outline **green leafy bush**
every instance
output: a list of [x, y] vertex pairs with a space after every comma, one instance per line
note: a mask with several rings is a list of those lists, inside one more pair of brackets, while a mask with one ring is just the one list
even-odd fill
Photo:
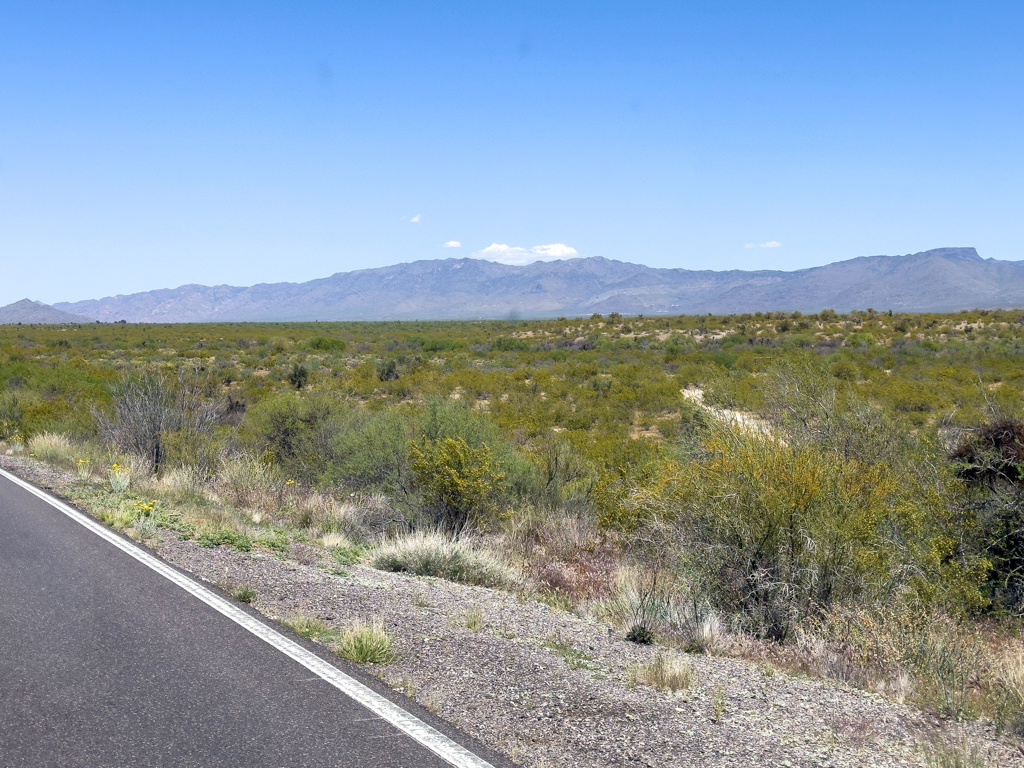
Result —
[[421, 441], [412, 446], [412, 467], [418, 487], [422, 490], [427, 508], [438, 526], [455, 533], [461, 532], [472, 519], [482, 519], [492, 507], [496, 487], [500, 485], [504, 476], [491, 470], [491, 452], [486, 444], [474, 449], [469, 447], [463, 438], [445, 438], [435, 441]]

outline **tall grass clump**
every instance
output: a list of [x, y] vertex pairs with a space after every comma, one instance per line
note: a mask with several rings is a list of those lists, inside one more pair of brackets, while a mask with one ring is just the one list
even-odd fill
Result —
[[369, 553], [368, 560], [371, 565], [380, 570], [441, 578], [451, 581], [474, 585], [493, 587], [504, 587], [511, 586], [518, 582], [518, 576], [512, 567], [495, 554], [476, 546], [468, 537], [454, 538], [443, 533], [431, 531], [418, 531], [407, 535], [394, 537], [377, 546]]
[[929, 746], [925, 752], [925, 757], [928, 768], [995, 768], [978, 745], [965, 740], [959, 741], [949, 741], [937, 742]]
[[278, 467], [250, 454], [242, 454], [226, 457], [223, 461], [217, 477], [216, 487], [234, 506], [262, 509], [279, 507], [282, 503], [286, 479]]
[[641, 665], [633, 670], [636, 680], [650, 686], [670, 691], [675, 691], [687, 689], [693, 684], [694, 674], [691, 666], [687, 660], [678, 656], [659, 653], [651, 662]]
[[994, 680], [996, 688], [996, 720], [1001, 728], [1019, 736], [1024, 736], [1024, 650], [1019, 646], [1012, 651], [1006, 652], [997, 659], [994, 665]]
[[348, 660], [359, 663], [388, 664], [396, 658], [392, 639], [381, 622], [375, 619], [369, 623], [358, 621], [342, 632], [334, 646], [334, 650]]
[[67, 435], [45, 432], [29, 439], [28, 444], [29, 453], [38, 458], [49, 463], [73, 465], [77, 465], [77, 449]]

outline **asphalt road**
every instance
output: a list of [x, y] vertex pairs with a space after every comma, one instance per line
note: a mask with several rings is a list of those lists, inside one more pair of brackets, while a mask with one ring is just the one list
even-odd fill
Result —
[[[441, 768], [451, 764], [242, 626], [14, 482], [0, 476], [0, 766], [123, 767], [132, 766], [347, 767]], [[420, 709], [412, 714], [480, 754], [480, 750]], [[381, 693], [381, 686], [368, 676], [333, 658], [331, 664]], [[299, 641], [322, 659], [331, 657]], [[401, 696], [384, 694], [408, 708]]]

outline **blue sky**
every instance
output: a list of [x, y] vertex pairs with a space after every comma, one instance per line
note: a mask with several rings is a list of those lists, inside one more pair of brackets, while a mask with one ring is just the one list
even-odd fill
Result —
[[949, 245], [974, 245], [986, 257], [1024, 260], [1024, 4], [980, 2], [437, 3], [37, 2], [0, 4], [0, 304], [27, 296], [51, 303], [191, 283], [303, 281], [341, 271], [421, 259], [478, 255], [515, 262], [578, 253], [662, 266], [711, 269], [800, 268], [861, 255], [906, 253]]

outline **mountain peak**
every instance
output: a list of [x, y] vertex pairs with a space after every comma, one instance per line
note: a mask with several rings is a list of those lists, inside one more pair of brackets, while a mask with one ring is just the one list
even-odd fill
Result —
[[976, 247], [945, 247], [926, 251], [915, 255], [928, 256], [936, 256], [946, 258], [955, 258], [972, 261], [983, 262], [987, 261], [977, 253]]
[[38, 301], [34, 301], [26, 298], [0, 308], [0, 324], [49, 324], [82, 323], [94, 322], [91, 318], [62, 311]]

